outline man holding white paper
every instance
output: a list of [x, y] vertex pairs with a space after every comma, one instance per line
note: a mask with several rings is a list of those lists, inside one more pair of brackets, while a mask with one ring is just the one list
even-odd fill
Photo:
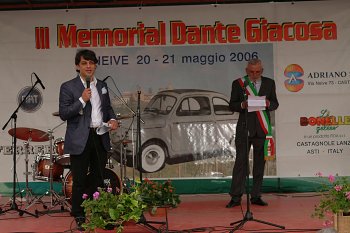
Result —
[[263, 69], [262, 63], [260, 59], [253, 59], [248, 62], [246, 69], [246, 76], [235, 80], [232, 84], [230, 103], [230, 109], [235, 112], [239, 112], [239, 117], [236, 128], [236, 135], [235, 139], [236, 151], [236, 160], [233, 170], [231, 187], [230, 191], [231, 201], [225, 206], [229, 208], [240, 205], [242, 196], [245, 189], [245, 183], [247, 175], [247, 158], [250, 146], [253, 145], [253, 186], [251, 192], [251, 203], [256, 205], [267, 206], [268, 204], [261, 199], [261, 189], [263, 178], [265, 164], [265, 160], [273, 158], [274, 152], [274, 145], [272, 135], [272, 130], [270, 120], [270, 111], [276, 110], [279, 105], [276, 94], [276, 88], [274, 80], [266, 77], [262, 77]]

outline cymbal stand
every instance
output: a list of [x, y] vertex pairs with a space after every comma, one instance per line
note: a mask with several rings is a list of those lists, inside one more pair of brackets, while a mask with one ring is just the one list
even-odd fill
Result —
[[40, 200], [46, 195], [50, 195], [50, 206], [47, 211], [44, 212], [48, 213], [58, 212], [53, 210], [51, 209], [60, 204], [61, 208], [59, 212], [64, 211], [64, 207], [67, 207], [68, 211], [70, 211], [70, 207], [69, 203], [65, 200], [65, 197], [60, 197], [59, 194], [54, 191], [53, 186], [53, 167], [54, 163], [53, 150], [53, 130], [49, 129], [48, 131], [50, 146], [49, 145], [50, 151], [50, 158], [49, 177], [49, 184], [50, 182], [49, 190], [44, 193], [39, 199]]
[[122, 139], [120, 142], [120, 156], [121, 154], [120, 161], [120, 172], [121, 176], [120, 176], [122, 184], [122, 188], [121, 193], [124, 191], [128, 192], [128, 189], [127, 184], [129, 183], [129, 179], [126, 174], [127, 160], [127, 146], [128, 142], [127, 137], [127, 131], [126, 134], [123, 136], [122, 134]]
[[[29, 206], [36, 198], [35, 196], [33, 199], [32, 189], [29, 188], [28, 175], [32, 173], [30, 172], [28, 172], [28, 161], [29, 161], [28, 157], [28, 153], [29, 143], [31, 140], [31, 138], [28, 139], [28, 140], [23, 143], [24, 144], [25, 152], [25, 164], [26, 162], [25, 172], [23, 173], [26, 177], [26, 188], [21, 190], [20, 192], [15, 195], [20, 195], [21, 200], [23, 197], [22, 193], [26, 192], [25, 193], [25, 200]], [[12, 197], [9, 202], [7, 204], [12, 202]], [[29, 209], [27, 207], [23, 209], [25, 210]], [[13, 167], [10, 169], [13, 170]]]
[[24, 173], [26, 177], [26, 188], [20, 192], [24, 192], [26, 193], [25, 198], [28, 205], [25, 209], [26, 210], [28, 209], [37, 197], [33, 197], [32, 189], [30, 188], [29, 187], [28, 176], [30, 173], [28, 170], [28, 161], [29, 161], [28, 157], [29, 143], [31, 140], [31, 138], [29, 138], [27, 142], [26, 140], [24, 143], [25, 153], [25, 173]]
[[126, 170], [127, 164], [126, 166], [127, 162], [127, 143], [129, 142], [125, 142], [121, 143], [123, 144], [123, 159], [124, 163], [123, 165], [124, 173], [123, 182], [124, 190], [125, 188], [127, 192], [129, 191], [128, 188], [128, 183], [130, 183], [130, 179], [127, 177]]
[[131, 134], [132, 150], [132, 168], [133, 168], [132, 170], [133, 184], [135, 184], [135, 173], [136, 167], [135, 169], [136, 165], [135, 167], [136, 162], [135, 157], [135, 151], [134, 136], [134, 118], [132, 121], [131, 130], [132, 134]]
[[[122, 140], [123, 142], [123, 136], [121, 131], [120, 133], [120, 161], [119, 165], [120, 171], [121, 187], [120, 193], [122, 194], [124, 190], [124, 178], [123, 180], [124, 174], [124, 167], [123, 169], [124, 163], [123, 146]], [[121, 125], [121, 121], [118, 121], [119, 125], [120, 128]]]
[[[144, 182], [142, 177], [143, 177], [142, 153], [141, 134], [141, 118], [140, 103], [140, 99], [141, 91], [138, 91], [138, 95], [137, 102], [138, 100], [137, 108], [137, 112], [136, 116], [137, 121], [136, 146], [136, 157], [137, 155], [136, 162], [137, 160], [136, 165], [138, 167], [139, 171], [140, 183]], [[143, 225], [149, 229], [155, 232], [162, 232], [161, 226], [165, 226], [166, 227], [165, 232], [169, 232], [168, 229], [168, 222], [167, 211], [166, 213], [166, 221], [148, 221], [145, 216], [146, 215], [142, 214], [138, 223]], [[157, 228], [151, 224], [161, 224], [160, 228]]]

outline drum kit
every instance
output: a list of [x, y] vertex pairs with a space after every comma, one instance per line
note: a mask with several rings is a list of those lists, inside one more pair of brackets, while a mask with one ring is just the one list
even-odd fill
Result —
[[[63, 211], [65, 206], [70, 211], [70, 207], [65, 197], [62, 197], [53, 190], [53, 182], [59, 182], [63, 180], [63, 172], [65, 167], [69, 162], [69, 155], [63, 155], [63, 145], [62, 139], [55, 140], [55, 149], [59, 154], [53, 153], [53, 130], [63, 124], [64, 121], [52, 130], [50, 129], [46, 132], [32, 128], [17, 128], [15, 134], [13, 129], [9, 129], [9, 134], [19, 139], [24, 140], [25, 156], [26, 168], [25, 166], [26, 186], [26, 201], [28, 205], [25, 208], [25, 210], [38, 203], [42, 203], [45, 209], [49, 208], [42, 200], [43, 196], [50, 195], [50, 204], [49, 210], [58, 205], [60, 205]], [[33, 180], [40, 180], [49, 182], [50, 185], [49, 190], [39, 197], [33, 197], [32, 191], [29, 187], [28, 176], [32, 173], [28, 171], [28, 149], [31, 142], [44, 142], [49, 141], [50, 154], [44, 154], [40, 153], [36, 156], [32, 165], [32, 170]]]
[[[36, 204], [43, 204], [43, 208], [50, 210], [54, 207], [60, 205], [63, 212], [65, 206], [70, 212], [72, 192], [73, 178], [70, 168], [70, 155], [64, 153], [64, 138], [60, 137], [54, 140], [53, 134], [54, 130], [66, 122], [63, 122], [52, 129], [50, 129], [46, 132], [38, 129], [21, 127], [16, 129], [16, 135], [13, 129], [11, 129], [7, 132], [18, 139], [24, 140], [25, 156], [25, 168], [26, 186], [25, 191], [26, 195], [25, 199], [27, 203], [25, 210]], [[104, 170], [104, 183], [106, 187], [110, 187], [114, 190], [119, 190], [123, 192], [122, 186], [126, 187], [125, 180], [122, 182], [113, 170], [109, 159]], [[40, 152], [35, 156], [33, 164], [31, 166], [33, 172], [28, 172], [28, 157], [29, 147], [31, 142], [46, 142], [49, 141], [49, 153]], [[33, 195], [32, 191], [29, 187], [28, 176], [32, 175], [33, 181], [37, 180], [49, 182], [49, 190], [39, 197]], [[53, 188], [53, 182], [61, 182], [64, 196], [62, 198]], [[121, 177], [126, 177], [126, 165], [123, 161], [120, 168], [121, 170]], [[48, 195], [50, 196], [50, 208], [42, 201], [43, 197]], [[126, 138], [122, 144], [124, 148], [125, 145], [132, 142]], [[58, 116], [58, 112], [54, 112], [52, 116]], [[65, 169], [68, 169], [65, 175]]]

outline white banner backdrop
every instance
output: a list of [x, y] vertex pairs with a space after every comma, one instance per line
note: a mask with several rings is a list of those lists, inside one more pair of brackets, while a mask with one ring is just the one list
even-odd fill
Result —
[[[159, 89], [176, 88], [193, 88], [217, 91], [229, 96], [232, 80], [242, 76], [247, 60], [256, 56], [262, 59], [265, 67], [264, 75], [275, 79], [280, 106], [276, 112], [275, 123], [277, 150], [277, 176], [312, 176], [318, 171], [349, 176], [347, 165], [350, 161], [349, 144], [349, 109], [346, 104], [350, 96], [349, 86], [350, 78], [349, 62], [350, 58], [350, 30], [349, 25], [350, 5], [349, 1], [322, 1], [318, 2], [278, 3], [192, 6], [92, 9], [2, 12], [0, 16], [0, 66], [2, 71], [1, 86], [1, 127], [5, 124], [26, 92], [22, 89], [37, 81], [32, 72], [37, 74], [45, 86], [45, 91], [37, 84], [35, 93], [26, 103], [27, 111], [18, 110], [17, 127], [29, 127], [42, 130], [54, 129], [55, 138], [64, 137], [65, 123], [51, 113], [58, 111], [58, 94], [61, 83], [75, 76], [74, 56], [78, 48], [89, 48], [95, 50], [100, 58], [98, 73], [100, 80], [110, 75], [123, 93], [135, 93], [138, 89], [153, 96]], [[0, 181], [12, 181], [12, 166], [11, 137], [7, 131], [15, 126], [10, 123], [0, 134], [0, 155], [1, 162]], [[30, 142], [30, 164], [37, 153], [48, 153], [48, 142]], [[22, 173], [24, 167], [23, 140], [17, 140], [19, 158], [17, 166], [20, 181], [24, 180]], [[110, 88], [114, 88], [111, 82], [107, 81]], [[329, 119], [320, 119], [315, 123], [317, 117]]]

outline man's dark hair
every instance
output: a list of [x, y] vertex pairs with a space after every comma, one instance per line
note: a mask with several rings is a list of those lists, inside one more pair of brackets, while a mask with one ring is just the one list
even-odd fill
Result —
[[86, 60], [88, 60], [93, 61], [96, 65], [98, 62], [95, 52], [91, 50], [85, 49], [83, 50], [78, 50], [75, 57], [75, 65], [79, 65], [80, 61], [81, 61], [81, 57], [82, 57]]

